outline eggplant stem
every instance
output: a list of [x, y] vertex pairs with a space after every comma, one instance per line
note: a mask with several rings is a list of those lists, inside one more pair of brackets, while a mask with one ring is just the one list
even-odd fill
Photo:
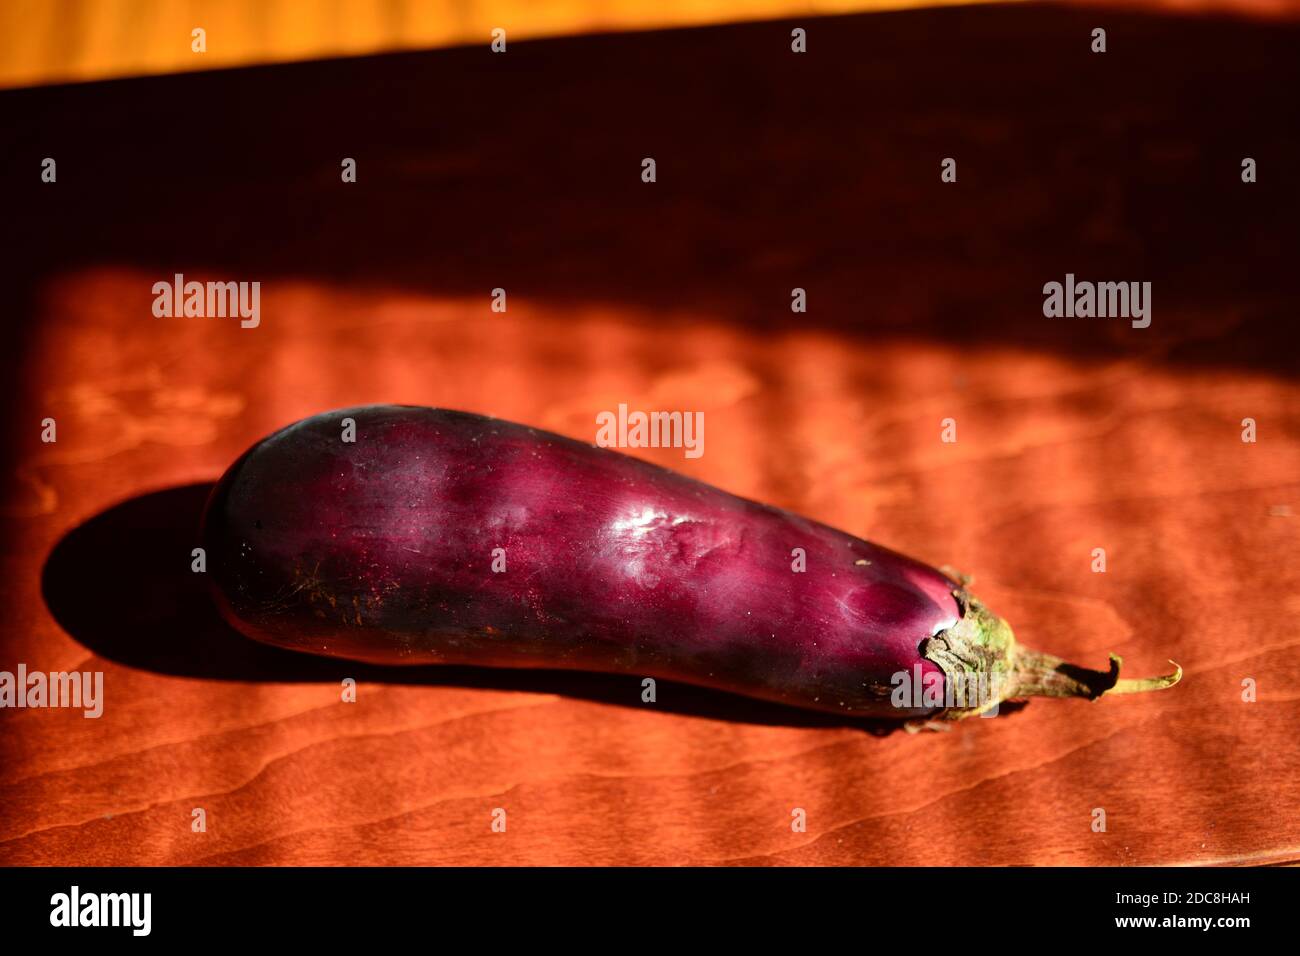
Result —
[[1182, 680], [1182, 667], [1172, 660], [1174, 671], [1168, 675], [1120, 679], [1121, 657], [1111, 653], [1109, 669], [1102, 671], [1088, 669], [1019, 645], [1006, 622], [986, 608], [964, 588], [953, 591], [963, 615], [955, 625], [921, 642], [921, 655], [942, 667], [950, 688], [956, 688], [956, 704], [951, 703], [941, 716], [952, 721], [992, 711], [1001, 701], [1038, 696], [1063, 698], [1078, 697], [1095, 700], [1107, 695], [1142, 693], [1170, 688]]
[[1110, 694], [1121, 694], [1140, 693], [1168, 688], [1173, 686], [1179, 682], [1183, 675], [1183, 669], [1174, 660], [1168, 661], [1176, 669], [1173, 673], [1156, 677], [1140, 678], [1128, 678], [1117, 681], [1116, 685], [1106, 693]]
[[1170, 660], [1175, 669], [1173, 673], [1154, 677], [1119, 679], [1122, 658], [1114, 654], [1109, 655], [1110, 666], [1107, 671], [1092, 670], [1068, 663], [1054, 656], [1017, 646], [1012, 653], [1009, 696], [1081, 697], [1096, 699], [1106, 695], [1141, 693], [1169, 688], [1180, 681], [1183, 672], [1181, 666]]

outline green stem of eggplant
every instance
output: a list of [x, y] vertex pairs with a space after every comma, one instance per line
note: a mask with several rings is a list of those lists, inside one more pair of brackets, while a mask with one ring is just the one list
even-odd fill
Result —
[[945, 719], [960, 719], [988, 712], [1004, 700], [1032, 697], [1078, 697], [1094, 700], [1107, 695], [1141, 693], [1170, 688], [1182, 678], [1182, 668], [1173, 661], [1174, 673], [1147, 678], [1120, 678], [1121, 658], [1112, 653], [1108, 671], [1093, 670], [1074, 665], [1054, 656], [1019, 646], [1009, 626], [963, 588], [953, 592], [964, 614], [954, 626], [922, 642], [921, 654], [942, 667], [951, 685], [959, 689], [959, 703], [942, 713]]
[[1171, 661], [1175, 669], [1172, 674], [1143, 678], [1119, 678], [1122, 660], [1118, 655], [1110, 654], [1110, 668], [1106, 671], [1092, 670], [1068, 663], [1059, 658], [1018, 646], [1013, 652], [1014, 696], [1081, 697], [1096, 699], [1105, 695], [1140, 693], [1164, 689], [1173, 686], [1181, 679], [1183, 669], [1175, 662]]

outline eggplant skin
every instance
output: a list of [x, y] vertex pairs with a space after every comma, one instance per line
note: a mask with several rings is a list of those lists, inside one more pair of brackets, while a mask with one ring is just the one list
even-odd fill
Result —
[[[250, 638], [294, 650], [384, 664], [441, 664], [593, 670], [681, 681], [782, 703], [845, 715], [902, 719], [928, 716], [942, 707], [895, 707], [890, 698], [896, 674], [943, 681], [944, 669], [921, 654], [924, 642], [955, 624], [963, 614], [957, 582], [918, 561], [784, 510], [744, 499], [635, 458], [540, 430], [470, 413], [423, 407], [378, 405], [337, 410], [299, 421], [258, 442], [234, 463], [213, 490], [203, 518], [202, 539], [215, 600], [229, 623]], [[355, 442], [343, 441], [343, 419], [355, 421]], [[804, 549], [807, 570], [796, 571], [795, 549]]]

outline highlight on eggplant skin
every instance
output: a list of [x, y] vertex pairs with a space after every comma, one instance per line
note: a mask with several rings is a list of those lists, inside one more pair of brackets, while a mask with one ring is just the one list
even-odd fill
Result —
[[[329, 412], [299, 421], [256, 443], [229, 468], [210, 495], [201, 532], [214, 599], [228, 623], [251, 638], [285, 648], [375, 663], [578, 669], [669, 679], [839, 715], [924, 722], [990, 713], [1001, 700], [1038, 695], [1095, 697], [1169, 687], [1182, 675], [1121, 681], [1116, 656], [1107, 671], [1090, 671], [1018, 645], [1009, 627], [952, 577], [911, 558], [784, 510], [747, 500], [630, 456], [529, 427], [465, 412], [413, 406], [374, 405]], [[344, 441], [343, 419], [355, 422], [355, 440]]]

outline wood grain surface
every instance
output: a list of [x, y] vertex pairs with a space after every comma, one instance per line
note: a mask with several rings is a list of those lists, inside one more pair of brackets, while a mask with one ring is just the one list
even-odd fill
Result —
[[[94, 80], [457, 45], [488, 45], [495, 29], [505, 29], [509, 43], [546, 37], [606, 31], [675, 27], [799, 16], [809, 19], [835, 13], [970, 3], [976, 0], [151, 0], [149, 0], [5, 0], [0, 5], [0, 87]], [[1300, 0], [1155, 0], [1203, 8], [1263, 9], [1267, 13], [1300, 7]], [[193, 29], [205, 30], [203, 52], [193, 50]]]
[[[0, 161], [6, 191], [3, 535], [0, 670], [103, 670], [107, 697], [101, 719], [62, 709], [0, 710], [0, 864], [1262, 864], [1300, 861], [1300, 644], [1300, 396], [1295, 265], [1300, 156], [1290, 102], [1300, 82], [1296, 26], [1114, 13], [1106, 58], [1086, 52], [1094, 14], [1020, 6], [827, 19], [814, 57], [790, 58], [787, 23], [522, 43], [505, 64], [462, 50], [2, 94]], [[330, 408], [385, 400], [487, 412], [591, 441], [596, 412], [618, 406], [704, 410], [707, 451], [696, 461], [666, 449], [645, 456], [740, 494], [772, 502], [975, 577], [974, 590], [1031, 645], [1095, 667], [1116, 651], [1134, 675], [1183, 665], [1185, 681], [1170, 692], [1096, 702], [1042, 701], [943, 733], [887, 733], [686, 687], [661, 685], [656, 705], [642, 704], [636, 679], [548, 673], [366, 668], [260, 648], [219, 623], [188, 564], [206, 488], [253, 440], [294, 419]], [[1069, 271], [1083, 278], [1153, 281], [1153, 324], [1043, 318], [1041, 286]], [[259, 328], [215, 318], [153, 318], [151, 286], [181, 271], [189, 278], [263, 282]], [[789, 313], [791, 287], [808, 288], [809, 314]], [[39, 183], [42, 156], [58, 157], [58, 184]], [[339, 183], [342, 156], [358, 158], [359, 182]], [[658, 158], [659, 182], [639, 182], [641, 157]], [[959, 159], [958, 183], [939, 183], [943, 156]], [[1240, 182], [1242, 156], [1258, 159], [1259, 183]], [[509, 290], [507, 313], [488, 309], [496, 286]], [[340, 701], [341, 678], [358, 680], [357, 702]], [[57, 444], [39, 440], [44, 417], [57, 419]], [[951, 417], [959, 441], [940, 442], [941, 420]], [[1090, 571], [1096, 547], [1107, 550], [1107, 573]], [[1240, 440], [1246, 417], [1258, 422], [1258, 442]], [[507, 832], [491, 831], [493, 809], [507, 810]]]
[[[0, 4], [0, 88], [87, 81], [462, 45], [487, 46], [495, 29], [505, 29], [509, 43], [540, 38], [609, 31], [659, 29], [796, 16], [805, 28], [825, 15], [974, 3], [979, 0], [180, 0], [7, 0]], [[1075, 5], [1167, 9], [1191, 13], [1223, 13], [1260, 18], [1293, 17], [1300, 13], [1300, 0], [1067, 0]], [[193, 29], [204, 29], [204, 50], [195, 52]]]

